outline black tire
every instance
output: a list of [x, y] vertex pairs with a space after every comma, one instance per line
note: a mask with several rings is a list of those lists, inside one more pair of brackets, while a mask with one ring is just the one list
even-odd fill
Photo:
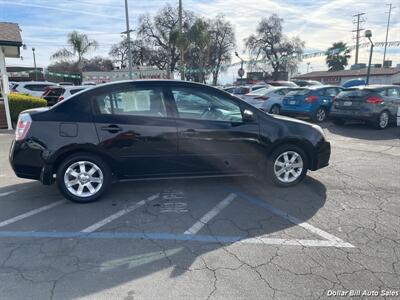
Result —
[[[390, 119], [390, 114], [389, 112], [385, 110], [380, 113], [378, 117], [372, 124], [373, 127], [380, 130], [386, 129], [389, 125]], [[383, 119], [385, 115], [387, 117], [387, 121], [385, 122], [383, 122], [382, 117]]]
[[333, 118], [332, 121], [335, 125], [341, 126], [345, 124], [345, 120], [340, 118]]
[[[297, 184], [303, 180], [307, 173], [309, 164], [308, 158], [304, 150], [298, 146], [290, 144], [284, 145], [279, 147], [273, 152], [269, 158], [267, 165], [267, 174], [269, 181], [278, 186], [283, 187], [288, 187], [293, 186]], [[284, 153], [289, 151], [296, 152], [300, 156], [303, 163], [303, 167], [299, 176], [294, 180], [290, 182], [284, 182], [276, 175], [275, 168], [275, 163], [280, 156]]]
[[278, 104], [274, 104], [270, 109], [270, 113], [272, 114], [276, 114], [279, 115], [280, 113], [281, 108], [280, 107]]
[[[97, 200], [105, 194], [111, 183], [112, 175], [111, 171], [107, 163], [103, 159], [96, 155], [88, 153], [77, 153], [68, 157], [62, 161], [57, 170], [56, 179], [57, 185], [60, 192], [68, 199], [74, 202], [81, 203], [88, 203], [93, 202]], [[97, 191], [91, 195], [87, 196], [78, 196], [73, 194], [68, 188], [65, 183], [64, 176], [68, 168], [72, 166], [76, 163], [81, 161], [90, 163], [96, 166], [100, 171], [96, 171], [93, 175], [100, 177], [102, 174], [102, 181], [101, 185]], [[89, 189], [86, 186], [83, 191], [87, 190], [90, 193]], [[96, 190], [99, 184], [95, 184]], [[82, 185], [80, 183], [76, 185]], [[93, 187], [93, 184], [90, 185]]]
[[325, 107], [321, 106], [320, 108], [319, 106], [312, 117], [312, 119], [314, 122], [321, 123], [325, 121], [327, 117], [327, 109]]

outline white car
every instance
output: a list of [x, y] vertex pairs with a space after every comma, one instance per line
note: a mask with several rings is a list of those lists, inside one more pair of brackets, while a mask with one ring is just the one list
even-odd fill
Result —
[[245, 95], [249, 93], [251, 93], [260, 89], [271, 87], [269, 85], [265, 84], [257, 84], [259, 85], [255, 85], [241, 86], [237, 87], [232, 91], [230, 93], [235, 96], [243, 100]]
[[26, 94], [37, 97], [41, 97], [46, 89], [48, 88], [46, 87], [57, 85], [56, 83], [44, 81], [29, 81], [25, 82], [15, 82], [14, 86], [12, 88], [12, 92], [16, 92], [24, 94]]
[[48, 87], [42, 97], [46, 100], [47, 100], [48, 106], [52, 106], [58, 102], [62, 101], [75, 94], [85, 89], [91, 88], [94, 86], [64, 86], [54, 85], [56, 86], [52, 86]]
[[244, 95], [242, 99], [252, 105], [262, 110], [267, 112], [276, 114], [280, 114], [282, 103], [284, 96], [292, 89], [287, 87], [270, 87], [268, 88], [263, 88]]

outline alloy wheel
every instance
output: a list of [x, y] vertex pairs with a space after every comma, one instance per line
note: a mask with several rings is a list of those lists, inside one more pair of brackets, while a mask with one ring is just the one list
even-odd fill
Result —
[[382, 129], [387, 127], [389, 120], [389, 116], [387, 112], [385, 111], [386, 112], [382, 112], [379, 118], [379, 125], [381, 129], [382, 127]]
[[104, 181], [104, 177], [103, 173], [99, 167], [95, 164], [89, 161], [79, 161], [74, 163], [68, 167], [64, 174], [64, 183], [69, 192], [75, 196], [80, 197], [89, 197], [94, 195], [100, 190], [102, 186]]
[[326, 113], [325, 109], [321, 108], [319, 108], [316, 114], [316, 118], [318, 122], [322, 122], [324, 121], [326, 117]]
[[303, 169], [304, 164], [302, 158], [300, 154], [294, 151], [285, 151], [278, 156], [275, 161], [274, 166], [274, 174], [278, 180], [284, 183], [290, 183], [295, 181], [301, 176]]

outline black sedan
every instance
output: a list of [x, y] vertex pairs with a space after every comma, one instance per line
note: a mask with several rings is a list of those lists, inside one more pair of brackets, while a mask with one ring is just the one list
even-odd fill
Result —
[[267, 178], [279, 186], [291, 186], [298, 183], [305, 177], [307, 170], [316, 170], [328, 165], [330, 154], [330, 145], [319, 126], [280, 116], [270, 115], [221, 90], [204, 85], [180, 81], [156, 80], [126, 81], [102, 85], [76, 94], [67, 100], [49, 108], [28, 110], [20, 114], [15, 137], [10, 152], [10, 162], [17, 176], [38, 180], [47, 185], [56, 182], [62, 194], [70, 200], [78, 202], [91, 202], [103, 195], [112, 182], [119, 180], [133, 180], [147, 178], [164, 178], [254, 175], [258, 178]]

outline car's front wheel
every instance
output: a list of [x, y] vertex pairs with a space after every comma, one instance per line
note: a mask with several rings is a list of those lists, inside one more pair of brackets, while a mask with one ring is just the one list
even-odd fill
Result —
[[111, 182], [111, 172], [109, 167], [105, 161], [99, 157], [95, 155], [83, 153], [77, 153], [64, 160], [60, 165], [57, 172], [56, 179], [59, 190], [65, 197], [72, 201], [82, 203], [88, 203], [98, 200], [107, 190]]
[[269, 177], [272, 179], [273, 183], [279, 186], [286, 187], [295, 185], [303, 180], [306, 175], [308, 168], [308, 160], [306, 155], [304, 151], [299, 147], [295, 145], [286, 145], [279, 148], [275, 150], [271, 156], [269, 161], [268, 172]]

